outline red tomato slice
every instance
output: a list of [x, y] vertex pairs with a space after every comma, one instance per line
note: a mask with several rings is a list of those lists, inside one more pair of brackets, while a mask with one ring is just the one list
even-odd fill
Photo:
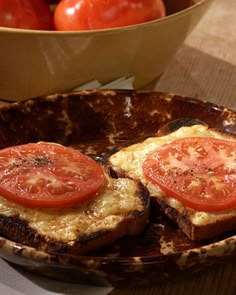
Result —
[[85, 200], [95, 195], [98, 190], [104, 183], [104, 173], [102, 167], [90, 158], [73, 149], [62, 146], [58, 144], [41, 142], [39, 143], [33, 143], [12, 147], [6, 148], [0, 151], [0, 195], [6, 198], [14, 201], [25, 206], [34, 207], [42, 207], [55, 208], [73, 205]]
[[54, 23], [57, 30], [69, 31], [82, 30], [88, 30], [112, 28], [127, 26], [150, 21], [165, 16], [165, 8], [162, 0], [63, 0], [57, 5], [54, 16]]
[[176, 140], [169, 144], [164, 145], [147, 156], [143, 164], [143, 171], [145, 176], [153, 183], [159, 186], [165, 192], [167, 196], [175, 198], [187, 206], [199, 211], [220, 211], [232, 208], [236, 206], [236, 142], [227, 141], [213, 138], [207, 138], [195, 137], [193, 138], [185, 138]]

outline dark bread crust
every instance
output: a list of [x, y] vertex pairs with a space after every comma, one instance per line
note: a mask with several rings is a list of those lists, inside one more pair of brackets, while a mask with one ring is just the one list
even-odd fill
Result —
[[212, 131], [216, 134], [218, 134], [223, 137], [227, 140], [231, 140], [236, 141], [236, 134], [228, 133], [222, 130], [215, 128], [210, 128], [209, 125], [202, 121], [197, 119], [185, 118], [180, 118], [182, 119], [177, 119], [167, 123], [167, 124], [164, 125], [158, 130], [157, 135], [158, 137], [163, 136], [165, 136], [177, 130], [182, 127], [188, 127], [196, 125], [201, 125], [207, 127], [205, 128]]
[[[181, 230], [192, 240], [200, 240], [209, 239], [223, 234], [229, 232], [236, 230], [236, 212], [227, 214], [222, 218], [215, 218], [209, 222], [203, 223], [199, 225], [193, 223], [193, 217], [198, 212], [190, 208], [184, 207], [180, 209], [176, 209], [171, 206], [168, 201], [168, 195], [166, 199], [152, 196], [152, 200], [151, 204], [156, 208], [162, 211], [167, 216], [172, 220], [176, 222]], [[165, 136], [177, 130], [182, 127], [198, 125], [202, 125], [227, 140], [231, 140], [236, 141], [236, 135], [227, 133], [220, 130], [219, 129], [209, 128], [207, 124], [199, 120], [192, 119], [186, 118], [182, 118], [170, 122], [161, 127], [156, 135], [158, 137]], [[111, 168], [117, 176], [129, 177], [129, 175], [119, 167], [115, 167], [110, 163]], [[144, 141], [141, 139], [140, 143]]]
[[187, 118], [181, 118], [169, 122], [161, 127], [158, 131], [157, 134], [159, 136], [164, 136], [169, 134], [175, 131], [184, 126], [186, 127], [189, 126], [199, 125], [203, 125], [207, 127], [208, 125], [204, 122], [197, 119]]
[[183, 212], [179, 212], [174, 208], [169, 206], [162, 200], [158, 198], [153, 198], [157, 205], [159, 209], [164, 212], [164, 214], [177, 223], [180, 229], [192, 240], [199, 240], [210, 239], [221, 235], [236, 229], [236, 215], [234, 216], [229, 215], [229, 217], [220, 220], [216, 220], [216, 221], [212, 223], [208, 223], [200, 226], [195, 225], [191, 222], [191, 218], [193, 214], [193, 212], [190, 208], [186, 208]]
[[78, 235], [76, 239], [69, 242], [65, 242], [61, 240], [57, 240], [51, 237], [50, 236], [50, 231], [47, 236], [41, 234], [30, 226], [27, 220], [23, 220], [20, 216], [20, 211], [19, 215], [11, 216], [6, 216], [0, 213], [0, 231], [1, 235], [15, 242], [45, 251], [51, 253], [81, 254], [85, 254], [102, 246], [111, 244], [116, 240], [125, 235], [132, 235], [139, 234], [145, 227], [148, 221], [149, 215], [149, 196], [147, 190], [139, 183], [137, 183], [138, 189], [136, 197], [140, 199], [142, 204], [142, 210], [131, 211], [123, 215], [121, 220], [117, 225], [115, 229], [109, 230], [99, 230], [95, 232], [88, 232], [82, 235]]

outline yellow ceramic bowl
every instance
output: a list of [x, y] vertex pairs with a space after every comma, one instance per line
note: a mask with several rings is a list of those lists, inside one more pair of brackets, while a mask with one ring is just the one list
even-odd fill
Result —
[[70, 90], [79, 85], [95, 79], [102, 83], [106, 83], [116, 78], [134, 76], [134, 87], [138, 89], [158, 78], [164, 70], [171, 58], [200, 19], [213, 0], [165, 0], [168, 16], [164, 18], [146, 23], [122, 28], [81, 32], [69, 32], [39, 31], [4, 28], [0, 27], [0, 98], [16, 100]]

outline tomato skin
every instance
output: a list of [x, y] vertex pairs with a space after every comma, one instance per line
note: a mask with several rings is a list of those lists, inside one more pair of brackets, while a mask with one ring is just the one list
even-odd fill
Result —
[[58, 0], [46, 0], [47, 3], [52, 4], [56, 4], [60, 1]]
[[227, 141], [213, 138], [196, 137], [194, 138], [185, 138], [176, 140], [169, 144], [164, 145], [147, 156], [143, 164], [143, 170], [145, 177], [153, 183], [159, 186], [168, 197], [172, 197], [178, 200], [187, 206], [198, 211], [210, 212], [227, 210], [236, 207], [236, 142]]
[[0, 151], [0, 196], [1, 196], [27, 207], [40, 208], [60, 208], [68, 206], [77, 205], [91, 197], [95, 196], [97, 192], [104, 183], [105, 176], [102, 167], [90, 158], [73, 149], [62, 146], [58, 144], [39, 142], [6, 148]]
[[8, 1], [4, 0], [0, 0], [0, 26], [5, 27], [25, 29], [42, 30], [51, 30], [54, 28], [53, 19], [53, 15], [47, 3], [43, 0], [12, 0]]
[[90, 26], [88, 22], [88, 16], [87, 14], [90, 10], [90, 5], [89, 1], [85, 0], [66, 0], [59, 2], [59, 3], [56, 8], [54, 14], [54, 25], [56, 30], [66, 31], [67, 30], [75, 31], [76, 30], [89, 30]]
[[68, 31], [85, 30], [92, 30], [114, 28], [132, 25], [149, 21], [165, 16], [165, 8], [162, 0], [63, 0], [57, 5], [54, 16], [54, 22], [56, 30]]

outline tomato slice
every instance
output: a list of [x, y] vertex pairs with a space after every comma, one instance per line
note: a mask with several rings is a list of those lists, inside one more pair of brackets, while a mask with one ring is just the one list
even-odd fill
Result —
[[187, 206], [196, 210], [209, 212], [212, 211], [220, 211], [230, 209], [236, 206], [236, 142], [212, 138], [194, 137], [192, 138], [183, 138], [164, 145], [147, 156], [142, 166], [145, 177], [153, 183], [159, 186], [165, 192], [167, 196], [175, 198]]
[[39, 143], [33, 143], [6, 148], [0, 151], [0, 195], [6, 198], [28, 207], [56, 208], [73, 205], [85, 200], [95, 195], [99, 188], [103, 185], [105, 177], [102, 167], [90, 158], [75, 150], [55, 143], [47, 143], [41, 142]]

